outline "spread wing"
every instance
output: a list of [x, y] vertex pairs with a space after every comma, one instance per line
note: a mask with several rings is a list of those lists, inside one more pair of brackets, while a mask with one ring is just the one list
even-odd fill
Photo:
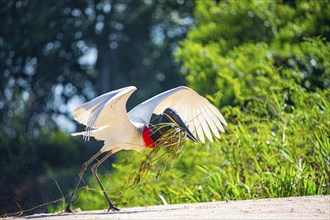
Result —
[[[83, 134], [84, 138], [88, 139], [91, 134], [91, 130], [99, 128], [105, 125], [111, 124], [114, 126], [122, 126], [129, 125], [130, 123], [127, 113], [126, 107], [126, 103], [131, 94], [137, 89], [133, 86], [129, 86], [124, 88], [109, 92], [97, 97], [90, 101], [82, 105], [74, 110], [73, 115], [76, 120], [82, 124], [86, 125], [86, 130]], [[83, 133], [75, 133], [79, 135]]]
[[149, 99], [134, 108], [128, 113], [129, 117], [132, 121], [142, 123], [148, 126], [152, 114], [162, 114], [165, 109], [169, 107], [174, 109], [182, 119], [193, 134], [201, 140], [201, 142], [205, 143], [205, 136], [211, 141], [213, 141], [213, 135], [220, 139], [220, 135], [219, 131], [224, 132], [223, 125], [227, 125], [226, 121], [219, 111], [206, 99], [193, 90], [187, 87], [182, 86], [164, 92]]

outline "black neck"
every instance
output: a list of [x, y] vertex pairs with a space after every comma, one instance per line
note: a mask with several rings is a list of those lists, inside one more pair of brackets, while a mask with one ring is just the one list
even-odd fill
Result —
[[155, 143], [163, 134], [164, 134], [172, 127], [169, 125], [164, 126], [164, 123], [169, 123], [169, 122], [166, 116], [165, 118], [164, 115], [161, 115], [159, 118], [158, 123], [153, 126], [151, 126], [152, 130], [152, 133], [151, 137]]

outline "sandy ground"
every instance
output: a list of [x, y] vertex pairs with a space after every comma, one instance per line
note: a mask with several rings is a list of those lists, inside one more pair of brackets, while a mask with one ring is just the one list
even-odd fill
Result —
[[70, 214], [66, 213], [42, 214], [38, 214], [17, 218], [7, 218], [10, 219], [22, 219], [45, 220], [56, 219], [54, 220], [67, 219], [153, 219], [330, 219], [330, 195], [325, 196], [290, 197], [286, 198], [253, 200], [203, 203], [188, 204], [168, 205], [128, 208], [123, 208], [118, 212], [108, 212], [104, 210], [90, 211], [78, 211]]

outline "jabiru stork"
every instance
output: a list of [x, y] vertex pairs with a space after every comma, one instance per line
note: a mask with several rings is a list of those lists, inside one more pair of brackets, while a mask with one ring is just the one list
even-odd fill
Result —
[[100, 165], [113, 154], [121, 150], [134, 150], [140, 152], [146, 149], [155, 147], [154, 144], [162, 134], [161, 132], [153, 132], [149, 124], [153, 114], [160, 115], [159, 123], [164, 122], [176, 123], [191, 141], [197, 142], [197, 138], [203, 143], [205, 143], [205, 137], [213, 143], [213, 134], [216, 138], [220, 138], [219, 131], [224, 132], [223, 125], [227, 125], [226, 121], [220, 112], [206, 99], [190, 88], [183, 86], [177, 87], [159, 94], [143, 102], [135, 107], [127, 113], [126, 106], [127, 100], [137, 87], [130, 86], [106, 93], [97, 97], [75, 109], [73, 112], [74, 119], [86, 126], [85, 131], [71, 134], [74, 136], [82, 135], [86, 141], [91, 137], [104, 142], [103, 147], [94, 155], [89, 160], [82, 164], [81, 170], [77, 181], [64, 211], [71, 212], [70, 206], [73, 197], [80, 183], [82, 177], [88, 166], [102, 154], [108, 152], [90, 168], [97, 181], [109, 205], [109, 210], [116, 211], [120, 211], [113, 204], [106, 193], [97, 174], [97, 170]]

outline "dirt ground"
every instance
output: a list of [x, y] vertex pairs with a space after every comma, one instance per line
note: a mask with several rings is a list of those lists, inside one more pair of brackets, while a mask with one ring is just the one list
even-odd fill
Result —
[[123, 208], [118, 212], [108, 212], [104, 210], [90, 211], [77, 211], [71, 214], [65, 213], [41, 214], [37, 214], [23, 217], [9, 218], [7, 219], [29, 219], [38, 220], [83, 219], [330, 219], [330, 195], [325, 196], [290, 197], [286, 198], [252, 200], [238, 201], [228, 201], [204, 203], [169, 205], [128, 208]]

